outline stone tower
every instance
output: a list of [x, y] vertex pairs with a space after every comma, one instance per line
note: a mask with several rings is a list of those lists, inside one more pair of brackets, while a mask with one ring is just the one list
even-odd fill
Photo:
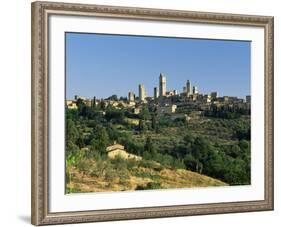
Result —
[[156, 100], [157, 99], [159, 95], [158, 92], [158, 88], [156, 87], [154, 87], [154, 100]]
[[198, 87], [197, 86], [193, 86], [193, 94], [198, 94], [199, 92], [198, 91]]
[[166, 96], [166, 77], [161, 73], [160, 72], [159, 81], [159, 96], [161, 97]]
[[135, 94], [133, 92], [129, 92], [128, 94], [128, 98], [129, 102], [134, 102], [135, 100]]
[[145, 100], [145, 88], [143, 84], [139, 84], [139, 100], [140, 102], [144, 102]]
[[192, 94], [191, 84], [189, 80], [187, 80], [186, 85], [186, 93], [188, 97], [191, 93]]

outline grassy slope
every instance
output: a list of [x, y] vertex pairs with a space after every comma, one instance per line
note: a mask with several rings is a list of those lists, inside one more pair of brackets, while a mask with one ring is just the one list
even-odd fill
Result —
[[124, 182], [120, 183], [119, 179], [108, 181], [102, 178], [87, 176], [89, 175], [82, 174], [73, 168], [71, 171], [73, 176], [71, 181], [66, 187], [72, 192], [95, 192], [118, 191], [129, 191], [136, 190], [137, 186], [145, 187], [149, 182], [159, 183], [163, 189], [174, 188], [187, 188], [198, 187], [221, 186], [226, 186], [227, 184], [223, 182], [207, 176], [203, 175], [190, 171], [182, 169], [173, 170], [167, 168], [160, 170], [155, 170], [150, 168], [138, 167], [140, 168], [135, 168], [130, 171], [130, 177]]

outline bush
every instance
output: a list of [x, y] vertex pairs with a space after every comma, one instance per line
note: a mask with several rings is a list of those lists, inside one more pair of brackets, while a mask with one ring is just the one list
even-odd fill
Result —
[[104, 177], [105, 179], [106, 180], [110, 182], [111, 182], [115, 181], [118, 177], [118, 174], [114, 168], [113, 165], [112, 165], [108, 163], [106, 166], [105, 171]]
[[156, 189], [160, 189], [162, 188], [160, 183], [153, 182], [149, 182], [148, 184], [144, 186], [138, 185], [136, 189], [137, 190], [149, 190]]
[[84, 174], [90, 174], [93, 169], [95, 165], [94, 161], [91, 159], [84, 158], [79, 160], [78, 160], [76, 164], [76, 166], [79, 170], [81, 172]]
[[158, 164], [153, 161], [147, 160], [141, 160], [140, 162], [139, 160], [139, 166], [141, 167], [148, 168], [158, 171], [162, 171], [160, 170], [164, 169], [164, 167]]

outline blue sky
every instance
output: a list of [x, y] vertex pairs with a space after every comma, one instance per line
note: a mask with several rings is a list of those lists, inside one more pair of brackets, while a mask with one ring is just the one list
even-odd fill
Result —
[[250, 53], [251, 43], [244, 41], [210, 40], [204, 39], [171, 38], [115, 35], [105, 35], [78, 33], [66, 33], [66, 95], [67, 99], [72, 99], [74, 95], [89, 97], [105, 98], [113, 94], [120, 96], [127, 96], [128, 91], [134, 91], [138, 96], [138, 84], [143, 83], [149, 96], [153, 96], [153, 87], [158, 86], [158, 79], [161, 71], [167, 78], [167, 90], [171, 90], [175, 89], [181, 92], [187, 80], [190, 80], [192, 85], [198, 86], [200, 93], [208, 94], [212, 91], [218, 91], [220, 96], [226, 95], [233, 96], [244, 97], [250, 93]]

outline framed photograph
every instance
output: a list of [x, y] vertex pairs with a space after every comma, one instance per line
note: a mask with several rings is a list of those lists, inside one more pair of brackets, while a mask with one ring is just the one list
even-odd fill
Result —
[[218, 13], [184, 11], [46, 2], [33, 2], [32, 7], [32, 224], [38, 225], [89, 222], [211, 214], [273, 210], [273, 16], [238, 15]]

